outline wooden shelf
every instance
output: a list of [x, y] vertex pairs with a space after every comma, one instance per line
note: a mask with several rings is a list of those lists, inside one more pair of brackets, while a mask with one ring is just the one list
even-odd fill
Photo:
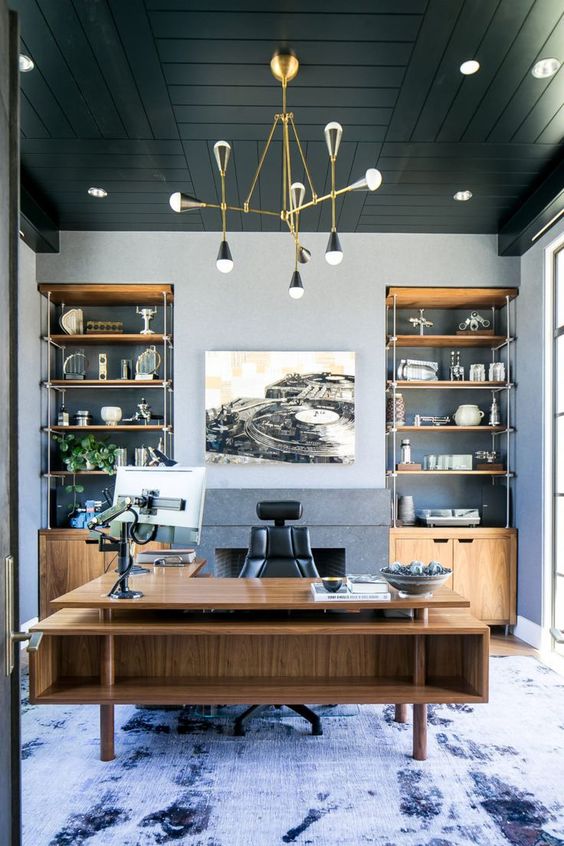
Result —
[[83, 346], [105, 344], [138, 345], [163, 344], [168, 340], [172, 340], [170, 335], [156, 334], [149, 335], [122, 333], [85, 333], [76, 335], [64, 334], [52, 334], [43, 338], [61, 346]]
[[[458, 432], [473, 432], [496, 433], [504, 433], [515, 431], [511, 428], [508, 429], [504, 426], [490, 426], [486, 425], [470, 426], [444, 425], [439, 426], [429, 425], [421, 425], [419, 426], [409, 425], [395, 427], [397, 432], [413, 431], [414, 432], [437, 432], [441, 431]], [[390, 429], [385, 434], [389, 434], [394, 430]]]
[[[513, 387], [513, 383], [497, 382], [452, 381], [446, 380], [429, 381], [409, 380], [399, 380], [394, 383], [398, 389], [405, 390], [419, 389], [436, 390], [446, 389], [453, 390], [463, 389], [474, 390], [501, 390]], [[387, 383], [389, 389], [393, 387], [394, 382], [389, 379]]]
[[[219, 635], [258, 634], [267, 626], [271, 634], [287, 635], [292, 634], [326, 635], [337, 634], [388, 635], [402, 634], [408, 637], [424, 634], [450, 634], [455, 624], [458, 633], [473, 634], [479, 631], [479, 625], [470, 614], [448, 609], [430, 611], [427, 619], [389, 618], [379, 617], [371, 611], [359, 610], [352, 614], [333, 607], [331, 615], [310, 611], [292, 612], [291, 622], [286, 611], [272, 611], [252, 614], [214, 611], [212, 615], [197, 612], [120, 609], [115, 606], [110, 619], [101, 619], [97, 609], [62, 608], [37, 625], [47, 635], [104, 635], [137, 636], [140, 627], [149, 635]], [[89, 530], [69, 530], [75, 533], [82, 531], [87, 538]]]
[[68, 306], [132, 306], [163, 305], [163, 294], [167, 295], [167, 303], [173, 302], [173, 287], [169, 284], [140, 283], [130, 284], [97, 283], [89, 284], [58, 284], [40, 283], [38, 287], [39, 292], [46, 297], [50, 294], [51, 302]]
[[103, 424], [98, 425], [78, 426], [75, 425], [65, 426], [52, 425], [54, 426], [44, 428], [43, 431], [59, 432], [74, 431], [104, 431], [110, 433], [118, 431], [122, 432], [129, 431], [171, 431], [171, 427], [162, 425], [122, 425], [110, 426]]
[[460, 309], [466, 308], [475, 309], [496, 307], [498, 308], [506, 306], [506, 296], [512, 300], [518, 296], [518, 288], [452, 288], [430, 287], [388, 287], [387, 292], [386, 305], [392, 307], [395, 295], [397, 308]]
[[[482, 335], [478, 334], [471, 335], [397, 335], [396, 347], [410, 348], [417, 347], [421, 348], [425, 347], [440, 348], [476, 348], [480, 347], [491, 348], [498, 347], [507, 343], [507, 338], [503, 335]], [[392, 336], [388, 336], [387, 341], [388, 345], [392, 345]], [[509, 341], [514, 340], [510, 337]]]
[[55, 470], [51, 470], [51, 473], [42, 473], [43, 478], [58, 477], [82, 476], [99, 475], [112, 475], [102, 470], [86, 470], [71, 472], [73, 471]]
[[98, 679], [90, 677], [62, 677], [33, 699], [34, 703], [65, 704], [69, 703], [156, 704], [198, 704], [204, 701], [210, 704], [245, 704], [251, 701], [276, 704], [285, 698], [294, 701], [345, 703], [349, 702], [374, 704], [427, 702], [431, 703], [484, 701], [484, 697], [461, 676], [427, 680], [425, 685], [415, 685], [410, 677], [340, 677], [333, 682], [325, 679], [286, 677], [257, 678], [241, 677], [215, 679], [198, 676], [181, 678], [146, 677], [116, 678], [114, 686], [103, 686]]
[[172, 382], [170, 380], [166, 382], [161, 380], [94, 380], [90, 379], [78, 380], [52, 379], [50, 383], [44, 381], [43, 385], [47, 387], [68, 389], [81, 388], [91, 388], [95, 389], [102, 388], [118, 389], [121, 388], [135, 388], [139, 389], [154, 388], [158, 388], [162, 390], [165, 386], [171, 386]]
[[508, 473], [504, 470], [491, 471], [477, 470], [431, 470], [403, 471], [395, 470], [397, 471], [387, 471], [388, 476], [395, 474], [399, 476], [404, 476], [409, 475], [413, 476], [417, 475], [422, 476], [502, 476], [504, 477], [508, 475], [512, 477], [513, 473]]

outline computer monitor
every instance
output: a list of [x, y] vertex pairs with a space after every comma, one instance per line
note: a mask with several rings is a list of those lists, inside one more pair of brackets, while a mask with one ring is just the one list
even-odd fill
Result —
[[[205, 494], [205, 467], [185, 467], [176, 465], [172, 467], [118, 467], [114, 495], [114, 506], [127, 497], [138, 497], [151, 490], [158, 499], [182, 500], [182, 507], [156, 507], [148, 514], [140, 513], [137, 533], [146, 535], [158, 526], [154, 539], [162, 542], [184, 546], [199, 544], [203, 514]], [[132, 512], [126, 512], [117, 518], [115, 522], [132, 522], [134, 518]]]

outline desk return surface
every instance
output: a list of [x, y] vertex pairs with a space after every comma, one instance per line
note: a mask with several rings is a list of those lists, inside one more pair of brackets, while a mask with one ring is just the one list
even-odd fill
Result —
[[[44, 635], [38, 652], [30, 656], [32, 703], [98, 703], [101, 707], [101, 756], [105, 761], [113, 757], [113, 705], [118, 704], [275, 704], [280, 702], [335, 703], [396, 703], [396, 719], [405, 720], [405, 702], [414, 704], [414, 757], [426, 758], [426, 703], [485, 702], [488, 696], [489, 627], [470, 616], [467, 600], [444, 588], [431, 598], [405, 600], [394, 594], [393, 600], [348, 602], [345, 608], [313, 601], [307, 580], [192, 579], [186, 570], [157, 570], [135, 580], [145, 595], [139, 600], [116, 602], [105, 597], [113, 579], [103, 576], [55, 600], [54, 604], [59, 610], [33, 627]], [[416, 618], [383, 618], [381, 609], [415, 608]]]

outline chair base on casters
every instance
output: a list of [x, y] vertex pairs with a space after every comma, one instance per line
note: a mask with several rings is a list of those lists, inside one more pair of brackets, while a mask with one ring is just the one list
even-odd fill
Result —
[[[319, 736], [323, 734], [323, 731], [320, 717], [307, 706], [299, 704], [288, 705], [286, 706], [310, 722], [312, 735]], [[270, 706], [266, 705], [253, 705], [241, 714], [235, 721], [234, 732], [235, 736], [245, 736], [245, 723], [251, 717], [259, 714]]]

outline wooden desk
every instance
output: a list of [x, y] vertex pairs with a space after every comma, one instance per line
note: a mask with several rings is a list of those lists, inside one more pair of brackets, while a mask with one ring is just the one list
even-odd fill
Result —
[[[395, 593], [391, 601], [363, 601], [341, 605], [313, 602], [307, 580], [192, 579], [187, 568], [180, 570], [159, 569], [131, 581], [146, 594], [140, 600], [112, 601], [105, 596], [114, 579], [103, 576], [59, 598], [53, 604], [61, 609], [32, 628], [45, 634], [38, 652], [30, 656], [31, 698], [32, 703], [99, 703], [101, 710], [101, 759], [114, 758], [113, 710], [115, 704], [274, 704], [286, 702], [331, 703], [396, 703], [396, 720], [407, 720], [407, 702], [414, 705], [413, 756], [422, 761], [426, 756], [426, 703], [467, 703], [488, 701], [489, 628], [468, 613], [468, 601], [444, 588], [429, 599], [405, 600]], [[380, 610], [415, 608], [416, 619], [385, 619]]]

